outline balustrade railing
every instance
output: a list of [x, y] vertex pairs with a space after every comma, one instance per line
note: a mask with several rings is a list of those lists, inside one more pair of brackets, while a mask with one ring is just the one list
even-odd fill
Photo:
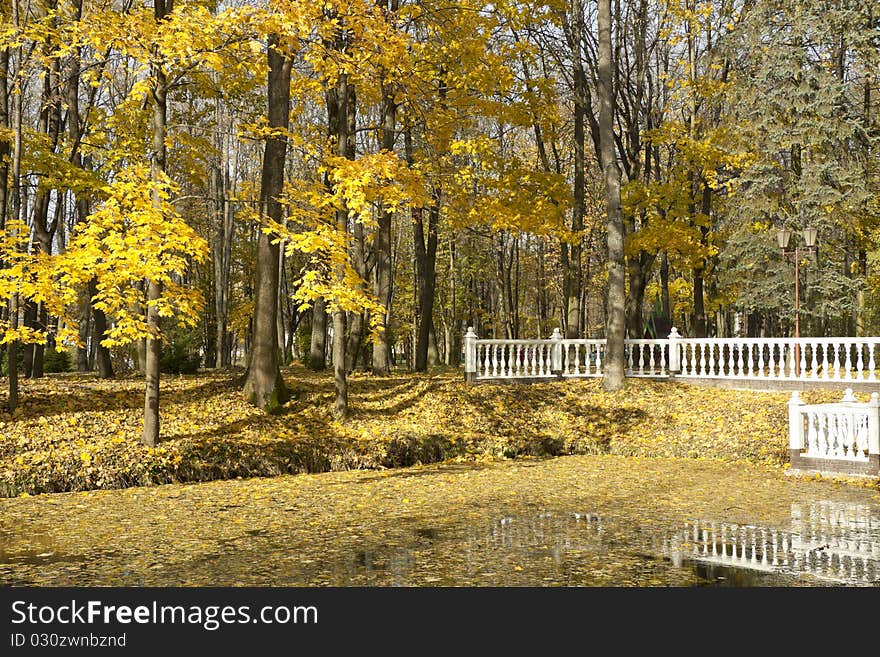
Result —
[[847, 337], [843, 338], [710, 338], [703, 339], [681, 338], [677, 341], [680, 350], [681, 376], [701, 378], [719, 378], [819, 381], [878, 381], [876, 369], [880, 361], [880, 338], [868, 337]]
[[[667, 339], [629, 339], [625, 341], [625, 372], [628, 377], [663, 378], [677, 376], [682, 378], [821, 382], [880, 381], [876, 371], [880, 363], [880, 337], [802, 338], [682, 338], [674, 327]], [[470, 327], [465, 336], [465, 374], [469, 381], [595, 377], [602, 377], [606, 359], [605, 339], [564, 339], [557, 328], [549, 339], [517, 340], [479, 339]]]
[[795, 469], [818, 469], [838, 470], [846, 474], [876, 474], [880, 465], [880, 396], [875, 391], [867, 403], [858, 403], [851, 389], [847, 389], [841, 402], [824, 404], [804, 404], [797, 391], [793, 392], [789, 405], [789, 427], [791, 462]]

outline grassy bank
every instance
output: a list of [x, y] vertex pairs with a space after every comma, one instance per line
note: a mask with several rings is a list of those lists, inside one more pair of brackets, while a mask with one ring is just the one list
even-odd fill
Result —
[[[787, 459], [787, 393], [723, 390], [633, 379], [622, 392], [605, 393], [599, 381], [568, 381], [529, 385], [467, 386], [457, 371], [430, 375], [352, 376], [350, 388], [351, 419], [342, 426], [329, 416], [334, 387], [330, 376], [292, 367], [284, 375], [295, 396], [281, 416], [267, 416], [246, 404], [230, 372], [163, 378], [161, 445], [153, 450], [139, 444], [143, 400], [142, 381], [136, 378], [108, 381], [80, 375], [55, 375], [22, 384], [22, 404], [14, 416], [0, 414], [0, 496], [30, 494], [336, 470], [386, 468], [441, 461], [583, 454], [719, 459], [783, 467]], [[809, 402], [837, 400], [840, 392], [815, 392], [802, 395]]]

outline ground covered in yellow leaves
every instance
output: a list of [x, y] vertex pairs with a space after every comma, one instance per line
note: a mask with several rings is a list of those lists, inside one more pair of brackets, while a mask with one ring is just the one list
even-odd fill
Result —
[[[721, 459], [773, 466], [782, 469], [787, 459], [787, 393], [725, 390], [632, 379], [621, 393], [606, 393], [598, 380], [577, 380], [529, 385], [465, 385], [458, 371], [431, 375], [352, 376], [350, 386], [351, 419], [343, 425], [330, 418], [333, 390], [332, 377], [292, 367], [284, 375], [295, 397], [280, 415], [268, 416], [244, 402], [234, 374], [228, 372], [162, 378], [162, 444], [153, 450], [140, 445], [143, 382], [137, 378], [106, 381], [83, 375], [57, 375], [22, 382], [22, 404], [14, 416], [0, 414], [0, 495], [7, 496], [326, 471], [391, 468], [419, 463], [584, 454]], [[838, 400], [840, 392], [805, 393], [807, 402]]]
[[44, 495], [0, 500], [0, 584], [42, 586], [90, 585], [175, 586], [467, 585], [472, 586], [690, 586], [702, 584], [773, 585], [877, 585], [880, 581], [880, 493], [875, 489], [830, 481], [787, 477], [779, 467], [701, 460], [629, 457], [608, 455], [435, 464], [380, 471], [353, 471]]

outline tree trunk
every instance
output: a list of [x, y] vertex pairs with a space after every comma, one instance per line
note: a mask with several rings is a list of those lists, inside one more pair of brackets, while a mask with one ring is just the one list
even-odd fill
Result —
[[566, 338], [578, 338], [581, 332], [582, 244], [582, 235], [585, 210], [585, 124], [588, 105], [588, 91], [582, 56], [582, 45], [585, 35], [584, 14], [581, 0], [572, 0], [571, 15], [571, 29], [568, 35], [569, 44], [572, 50], [573, 104], [573, 147], [574, 151], [573, 194], [573, 202], [571, 222], [573, 242], [563, 242], [561, 252], [564, 325]]
[[[253, 342], [247, 376], [244, 386], [244, 395], [249, 402], [269, 413], [278, 412], [290, 396], [280, 372], [277, 327], [280, 244], [271, 242], [277, 237], [261, 231], [257, 248]], [[269, 36], [267, 94], [269, 127], [287, 129], [289, 121], [290, 85], [292, 60], [279, 51], [277, 34]], [[279, 199], [282, 192], [287, 143], [285, 136], [274, 136], [266, 139], [264, 153], [261, 183], [261, 209], [267, 217], [278, 223], [283, 223], [283, 209]]]
[[[12, 118], [9, 114], [10, 102], [8, 84], [8, 72], [10, 57], [9, 48], [4, 48], [0, 53], [0, 128], [4, 129], [0, 138], [0, 230], [5, 230], [9, 213], [8, 187], [10, 170], [9, 156], [12, 155], [13, 169], [12, 199], [13, 207], [12, 218], [17, 220], [19, 211], [17, 199], [18, 193], [17, 168], [20, 161], [20, 94], [14, 94], [13, 100]], [[17, 404], [18, 390], [17, 357], [17, 341], [11, 341], [6, 349], [8, 384], [7, 411], [13, 413]], [[17, 326], [17, 305], [13, 296], [9, 301], [7, 311], [8, 327], [14, 330]], [[14, 142], [10, 143], [5, 129], [13, 129]], [[11, 3], [17, 5], [13, 12], [13, 23], [18, 25], [17, 3]]]
[[326, 367], [326, 345], [327, 323], [327, 314], [325, 308], [325, 302], [323, 298], [315, 299], [312, 310], [312, 315], [310, 349], [309, 368], [315, 371], [323, 371]]
[[625, 293], [624, 225], [621, 212], [620, 197], [621, 174], [616, 161], [613, 127], [614, 95], [612, 83], [611, 0], [598, 0], [598, 74], [599, 115], [601, 159], [604, 174], [607, 218], [608, 278], [606, 345], [606, 359], [604, 366], [603, 386], [608, 390], [620, 390], [624, 384]]
[[[13, 137], [12, 160], [12, 219], [21, 220], [21, 169], [22, 147], [22, 100], [20, 92], [12, 96], [12, 123]], [[7, 407], [10, 414], [14, 412], [18, 404], [19, 387], [18, 366], [18, 358], [19, 340], [13, 340], [8, 343], [7, 355], [8, 361], [8, 398]], [[18, 329], [19, 301], [17, 294], [13, 294], [9, 301], [8, 323], [10, 330], [14, 332]], [[20, 27], [19, 2], [12, 2], [13, 23], [16, 27]], [[21, 62], [22, 46], [17, 46], [17, 61]]]
[[215, 107], [215, 120], [217, 132], [215, 139], [219, 155], [212, 172], [212, 196], [214, 229], [213, 250], [214, 297], [216, 328], [214, 351], [216, 352], [215, 363], [217, 367], [226, 368], [231, 365], [230, 333], [228, 326], [229, 300], [229, 284], [231, 268], [231, 254], [233, 235], [233, 209], [227, 198], [226, 170], [225, 161], [226, 155], [225, 140], [221, 126], [220, 100]]
[[[693, 329], [694, 337], [701, 338], [707, 337], [708, 322], [705, 307], [704, 281], [705, 265], [694, 269], [693, 274], [694, 279], [693, 288], [693, 307], [694, 311], [693, 322]], [[710, 221], [712, 191], [704, 182], [701, 204], [701, 212], [706, 217], [705, 221]], [[709, 225], [700, 225], [701, 244], [706, 246], [709, 229]]]
[[[415, 214], [414, 233], [417, 279], [418, 283], [417, 289], [420, 313], [418, 318], [417, 337], [415, 359], [415, 371], [426, 372], [429, 362], [429, 345], [433, 321], [433, 310], [435, 291], [436, 269], [436, 254], [438, 242], [437, 230], [439, 221], [440, 203], [437, 193], [435, 191], [434, 202], [428, 210], [427, 237], [423, 220], [424, 212], [420, 211]], [[436, 363], [436, 348], [433, 356]]]
[[[160, 433], [159, 410], [160, 376], [160, 358], [161, 342], [158, 310], [156, 304], [161, 295], [161, 284], [149, 279], [146, 283], [146, 321], [148, 333], [143, 364], [145, 377], [144, 429], [141, 441], [146, 445], [152, 447], [158, 443]], [[154, 189], [152, 193], [152, 206], [161, 213], [162, 201], [159, 191], [159, 186], [163, 179], [167, 163], [166, 143], [167, 127], [167, 100], [168, 82], [158, 50], [154, 48], [152, 55], [154, 60], [151, 65], [152, 91], [152, 114], [151, 129], [152, 135], [151, 174]], [[154, 0], [154, 17], [158, 24], [173, 10], [173, 0]]]
[[[350, 85], [347, 73], [340, 73], [334, 93], [328, 94], [328, 121], [330, 126], [336, 128], [336, 144], [338, 156], [353, 159], [354, 155], [353, 141], [354, 137], [353, 131], [355, 106], [354, 95], [354, 88]], [[332, 416], [338, 421], [344, 421], [348, 413], [348, 398], [346, 344], [346, 312], [337, 306], [333, 313], [333, 342], [332, 340], [335, 397]], [[348, 235], [348, 212], [345, 207], [336, 211], [336, 228], [343, 235]], [[345, 271], [341, 266], [337, 266], [336, 276], [338, 285], [344, 285]]]
[[664, 317], [671, 322], [673, 318], [671, 308], [669, 292], [669, 271], [668, 256], [665, 251], [661, 253], [660, 275], [661, 297], [661, 311]]
[[648, 277], [657, 255], [640, 251], [637, 257], [631, 258], [629, 262], [629, 294], [626, 307], [626, 324], [629, 337], [633, 339], [639, 339], [643, 337], [643, 322], [642, 313], [645, 288], [648, 282]]
[[[373, 243], [375, 268], [374, 281], [374, 292], [378, 301], [386, 311], [377, 318], [376, 338], [372, 351], [372, 372], [377, 375], [388, 374], [390, 370], [390, 347], [387, 326], [390, 315], [392, 292], [392, 234], [392, 214], [384, 204], [379, 210], [377, 226]], [[396, 116], [397, 106], [394, 100], [394, 89], [383, 85], [382, 94], [381, 117], [382, 124], [381, 135], [381, 148], [390, 152], [394, 149], [396, 133]], [[391, 10], [396, 12], [398, 0], [391, 0]]]
[[[111, 357], [109, 349], [101, 344], [107, 329], [107, 322], [106, 317], [103, 311], [97, 308], [92, 308], [95, 347], [96, 353], [96, 358], [99, 378], [104, 379], [110, 379], [114, 378], [114, 374]], [[89, 300], [97, 293], [97, 278], [92, 278], [89, 283]]]

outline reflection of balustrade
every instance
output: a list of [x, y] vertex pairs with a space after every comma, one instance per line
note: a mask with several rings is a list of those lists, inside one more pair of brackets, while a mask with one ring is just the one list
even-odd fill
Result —
[[827, 581], [852, 585], [880, 584], [880, 516], [872, 515], [870, 507], [818, 501], [807, 509], [797, 504], [792, 504], [792, 526], [790, 532], [755, 526], [697, 521], [686, 523], [683, 531], [675, 532], [664, 541], [665, 551], [675, 565], [680, 566], [685, 560], [795, 576], [808, 575]]
[[496, 521], [484, 532], [478, 532], [471, 537], [471, 547], [510, 548], [550, 547], [562, 550], [594, 547], [601, 539], [603, 531], [602, 520], [598, 515], [581, 513], [555, 514], [551, 512], [543, 512], [533, 516], [507, 516]]

